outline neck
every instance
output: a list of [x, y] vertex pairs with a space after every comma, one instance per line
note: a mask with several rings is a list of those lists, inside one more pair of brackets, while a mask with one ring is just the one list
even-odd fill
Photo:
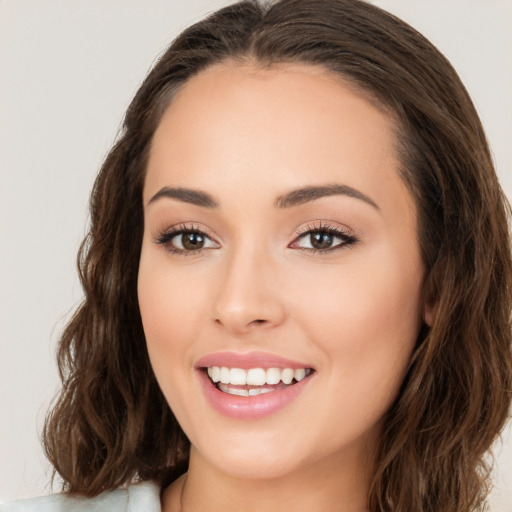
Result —
[[337, 454], [307, 465], [283, 476], [268, 478], [251, 479], [228, 474], [211, 465], [192, 446], [188, 473], [184, 475], [163, 492], [163, 512], [187, 512], [212, 511], [233, 512], [241, 510], [245, 512], [266, 512], [275, 508], [279, 503], [279, 509], [307, 512], [315, 511], [330, 512], [365, 512], [367, 508], [367, 497], [370, 469], [368, 453], [362, 453], [354, 448], [351, 453]]

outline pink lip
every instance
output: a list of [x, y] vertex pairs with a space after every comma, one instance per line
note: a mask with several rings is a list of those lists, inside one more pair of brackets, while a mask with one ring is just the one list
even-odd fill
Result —
[[254, 368], [289, 368], [293, 369], [308, 368], [312, 368], [307, 364], [291, 360], [271, 354], [262, 352], [252, 352], [243, 354], [232, 352], [219, 352], [201, 358], [196, 364], [196, 368], [204, 368], [216, 366], [223, 367], [247, 369]]
[[309, 365], [270, 354], [259, 352], [253, 352], [246, 354], [240, 354], [229, 352], [210, 354], [196, 362], [197, 374], [206, 397], [214, 409], [221, 414], [232, 418], [249, 420], [261, 418], [274, 413], [285, 407], [297, 398], [308, 386], [314, 374], [290, 386], [267, 393], [246, 397], [228, 394], [219, 390], [207, 375], [205, 368], [215, 366], [246, 369], [253, 368], [310, 368]]
[[221, 391], [216, 387], [203, 370], [197, 371], [203, 390], [207, 399], [215, 410], [223, 415], [238, 419], [246, 419], [244, 420], [257, 419], [272, 414], [283, 408], [296, 399], [309, 383], [311, 379], [312, 375], [296, 383], [285, 388], [259, 395], [246, 397], [228, 394]]

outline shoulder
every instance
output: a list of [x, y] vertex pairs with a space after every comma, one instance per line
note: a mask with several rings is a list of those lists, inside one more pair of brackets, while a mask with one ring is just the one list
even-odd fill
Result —
[[131, 485], [123, 489], [119, 489], [103, 493], [93, 498], [89, 498], [60, 494], [27, 499], [12, 502], [0, 506], [0, 512], [102, 512], [106, 511], [113, 512], [161, 512], [160, 499], [160, 487], [154, 482], [148, 481]]

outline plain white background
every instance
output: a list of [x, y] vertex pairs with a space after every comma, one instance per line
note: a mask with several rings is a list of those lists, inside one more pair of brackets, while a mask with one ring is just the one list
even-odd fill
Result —
[[[82, 295], [75, 272], [75, 253], [86, 229], [88, 195], [95, 175], [118, 131], [124, 110], [156, 57], [181, 30], [209, 12], [230, 2], [222, 0], [0, 0], [0, 375], [0, 501], [48, 493], [49, 470], [39, 444], [39, 433], [47, 406], [59, 386], [53, 357], [57, 335]], [[375, 0], [377, 4], [405, 19], [431, 39], [452, 61], [472, 95], [484, 122], [504, 189], [512, 198], [512, 0]], [[512, 512], [512, 436], [509, 429], [504, 433], [504, 446], [497, 445], [496, 489], [491, 498], [492, 512]]]

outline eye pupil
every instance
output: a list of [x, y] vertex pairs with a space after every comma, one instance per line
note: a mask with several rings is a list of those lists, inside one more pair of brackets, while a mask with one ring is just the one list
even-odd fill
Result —
[[310, 241], [312, 246], [316, 249], [326, 249], [331, 247], [333, 242], [333, 238], [331, 234], [324, 232], [315, 232], [310, 235]]
[[182, 235], [182, 243], [184, 248], [190, 250], [194, 250], [199, 249], [203, 247], [205, 242], [204, 238], [201, 234], [197, 233], [188, 233]]

